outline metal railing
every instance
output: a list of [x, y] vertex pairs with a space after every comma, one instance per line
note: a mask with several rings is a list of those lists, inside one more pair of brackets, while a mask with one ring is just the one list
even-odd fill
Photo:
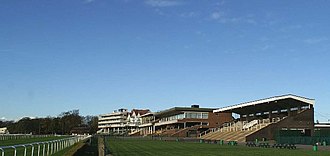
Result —
[[14, 140], [21, 139], [36, 138], [46, 137], [57, 136], [62, 136], [60, 135], [40, 135], [24, 134], [0, 134], [0, 141], [3, 140]]
[[27, 152], [29, 156], [34, 156], [34, 155], [36, 151], [36, 156], [48, 156], [53, 154], [68, 147], [73, 145], [79, 141], [87, 139], [91, 137], [90, 135], [86, 136], [76, 136], [68, 138], [61, 139], [48, 141], [30, 143], [26, 144], [15, 145], [9, 146], [0, 146], [0, 154], [1, 156], [5, 156], [5, 154], [9, 156], [17, 156], [18, 153], [21, 152], [23, 153], [23, 156], [27, 156]]

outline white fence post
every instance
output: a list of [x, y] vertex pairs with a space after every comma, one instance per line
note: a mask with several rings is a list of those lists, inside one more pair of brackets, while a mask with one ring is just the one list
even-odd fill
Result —
[[45, 146], [46, 148], [45, 144], [47, 144], [45, 142], [41, 144], [43, 144], [43, 156], [45, 156]]
[[49, 155], [50, 151], [50, 142], [47, 142], [47, 156]]
[[1, 151], [2, 155], [3, 156], [4, 156], [5, 152], [4, 154], [4, 149], [0, 148], [0, 149], [2, 152]]
[[[37, 149], [37, 156], [40, 156], [42, 152], [42, 156], [51, 155], [66, 148], [75, 144], [76, 143], [89, 138], [92, 136], [88, 135], [90, 136], [76, 136], [69, 138], [59, 139], [50, 141], [38, 142], [31, 143], [27, 144], [23, 144], [10, 146], [0, 146], [0, 154], [1, 156], [5, 156], [5, 150], [10, 148], [15, 150], [14, 151], [13, 156], [17, 156], [18, 148], [24, 148], [24, 152], [23, 156], [34, 156], [35, 150], [36, 147]], [[5, 136], [8, 138], [15, 139], [30, 138], [34, 138], [39, 136], [27, 135], [12, 135], [10, 136]], [[31, 153], [29, 152], [31, 154], [27, 154], [27, 150], [29, 149], [29, 146], [31, 146]], [[48, 135], [41, 135], [38, 137], [45, 137]], [[0, 135], [1, 139], [2, 138], [6, 137]], [[21, 154], [22, 153], [18, 154], [21, 155]], [[47, 143], [47, 148], [46, 146]], [[42, 147], [42, 151], [41, 150]]]
[[18, 155], [17, 154], [16, 147], [14, 146], [11, 147], [14, 148], [14, 156]]
[[37, 143], [38, 147], [37, 152], [37, 156], [40, 156], [40, 143]]
[[29, 144], [31, 145], [31, 156], [35, 155], [34, 154], [34, 145], [33, 144]]
[[26, 156], [27, 152], [26, 145], [23, 145], [24, 149], [24, 156]]

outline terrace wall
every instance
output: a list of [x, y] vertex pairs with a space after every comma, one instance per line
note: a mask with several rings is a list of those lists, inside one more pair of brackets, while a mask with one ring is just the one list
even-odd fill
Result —
[[208, 118], [209, 122], [209, 126], [212, 127], [218, 127], [222, 125], [226, 122], [229, 122], [233, 120], [232, 113], [226, 113], [222, 112], [218, 113], [209, 112], [209, 120]]
[[286, 118], [282, 120], [277, 123], [271, 124], [256, 132], [246, 137], [246, 141], [252, 141], [256, 139], [260, 139], [265, 138], [269, 140], [273, 140], [275, 139], [275, 135], [277, 131], [282, 129], [283, 128], [291, 129], [293, 128], [302, 129], [306, 129], [310, 130], [310, 135], [313, 136], [314, 126], [314, 109], [312, 108], [303, 111], [297, 114], [295, 114]]

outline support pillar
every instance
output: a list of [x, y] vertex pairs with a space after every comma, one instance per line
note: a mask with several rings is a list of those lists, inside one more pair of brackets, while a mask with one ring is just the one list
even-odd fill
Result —
[[297, 109], [298, 113], [300, 113], [302, 109], [301, 110], [301, 106], [298, 106], [298, 111]]
[[289, 116], [291, 116], [291, 108], [287, 108], [288, 117]]

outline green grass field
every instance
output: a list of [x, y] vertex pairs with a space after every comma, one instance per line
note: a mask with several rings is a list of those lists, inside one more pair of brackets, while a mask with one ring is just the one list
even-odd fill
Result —
[[9, 146], [13, 145], [24, 144], [36, 142], [48, 141], [53, 140], [62, 139], [68, 137], [66, 136], [51, 136], [53, 137], [48, 137], [32, 138], [23, 139], [11, 140], [1, 140], [0, 142], [0, 146]]
[[89, 142], [88, 140], [81, 142], [77, 143], [74, 145], [64, 149], [58, 152], [51, 156], [54, 156], [89, 156], [98, 156], [98, 142], [97, 137], [93, 137], [91, 141], [91, 144], [87, 143]]
[[294, 150], [284, 149], [262, 148], [256, 147], [234, 146], [214, 144], [198, 143], [179, 142], [171, 141], [150, 140], [134, 139], [116, 139], [112, 138], [108, 140], [108, 148], [110, 149], [110, 153], [114, 156], [127, 156], [125, 155], [134, 156], [148, 156], [146, 155], [155, 156], [153, 155], [162, 156], [170, 156], [174, 155], [187, 156], [214, 156], [212, 155], [221, 156], [273, 156], [271, 155], [278, 156], [330, 156], [330, 151], [317, 151], [298, 149]]
[[[22, 144], [26, 144], [30, 143], [39, 142], [55, 140], [66, 138], [69, 136], [51, 136], [53, 137], [49, 137], [31, 138], [24, 139], [6, 140], [1, 140], [0, 142], [0, 146], [9, 146]], [[23, 147], [19, 147], [17, 153], [18, 155], [22, 155], [24, 153], [24, 149]], [[13, 149], [5, 149], [5, 154], [12, 155], [14, 151]], [[28, 156], [31, 152], [31, 146], [28, 146], [27, 150]], [[37, 145], [34, 145], [34, 153], [37, 153]]]

